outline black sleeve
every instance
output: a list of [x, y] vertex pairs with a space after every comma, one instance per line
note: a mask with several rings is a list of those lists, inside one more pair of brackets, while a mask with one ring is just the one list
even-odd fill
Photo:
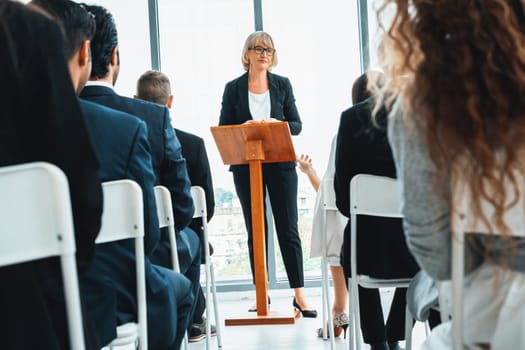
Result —
[[[43, 133], [44, 140], [33, 151], [37, 155], [36, 159], [45, 160], [55, 164], [62, 169], [68, 178], [73, 212], [77, 254], [80, 269], [93, 257], [94, 243], [101, 226], [102, 204], [102, 191], [100, 181], [97, 175], [99, 164], [93, 152], [87, 133], [77, 97], [75, 94], [63, 52], [61, 34], [54, 24], [50, 23], [43, 26], [34, 34], [41, 38], [35, 38], [34, 43], [38, 43], [41, 54], [37, 64], [33, 64], [29, 67], [30, 73], [26, 75], [25, 85], [28, 91], [27, 96], [34, 99], [27, 106], [27, 116], [39, 118], [43, 128], [38, 128], [38, 124], [28, 127], [33, 128], [35, 133]], [[47, 153], [38, 155], [41, 151]]]

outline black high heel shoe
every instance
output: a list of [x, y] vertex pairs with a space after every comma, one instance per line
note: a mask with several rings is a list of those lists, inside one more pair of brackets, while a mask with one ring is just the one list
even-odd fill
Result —
[[296, 310], [300, 311], [303, 317], [312, 318], [316, 318], [317, 316], [317, 311], [315, 310], [308, 310], [304, 309], [304, 311], [299, 305], [294, 297], [293, 301], [293, 305]]

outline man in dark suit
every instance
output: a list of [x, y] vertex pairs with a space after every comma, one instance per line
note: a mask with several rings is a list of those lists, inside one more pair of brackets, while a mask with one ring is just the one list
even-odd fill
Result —
[[[157, 349], [178, 349], [181, 338], [177, 339], [178, 312], [189, 312], [193, 301], [189, 281], [181, 275], [171, 270], [151, 264], [150, 257], [159, 239], [159, 229], [153, 189], [155, 178], [153, 170], [146, 124], [137, 117], [90, 102], [80, 100], [85, 117], [85, 121], [93, 146], [101, 164], [99, 173], [102, 180], [107, 181], [126, 178], [136, 181], [142, 188], [144, 204], [145, 242], [145, 269], [146, 273], [149, 331], [149, 347]], [[98, 348], [104, 346], [116, 336], [115, 331], [117, 325], [136, 319], [135, 263], [134, 246], [133, 241], [129, 241], [105, 243], [98, 246], [94, 262], [81, 281], [83, 297], [88, 306], [86, 313], [95, 323], [98, 339]], [[95, 32], [95, 21], [85, 8], [78, 4], [69, 0], [34, 0], [33, 2], [58, 18], [63, 27], [65, 35], [65, 52], [69, 61], [71, 79], [76, 90], [80, 92], [91, 73], [90, 40]], [[163, 325], [162, 334], [156, 337], [150, 322], [157, 322]], [[185, 308], [177, 310], [177, 304], [181, 305]]]
[[[337, 209], [346, 217], [350, 217], [349, 188], [350, 180], [354, 175], [363, 173], [396, 178], [396, 173], [393, 158], [386, 134], [387, 112], [383, 107], [376, 116], [377, 126], [372, 123], [372, 110], [374, 106], [374, 100], [367, 92], [369, 98], [353, 106], [342, 113], [337, 136], [334, 183]], [[382, 218], [363, 216], [357, 220], [357, 227], [359, 243], [357, 258], [359, 273], [378, 278], [404, 278], [412, 276], [420, 269], [407, 248], [400, 219]], [[398, 341], [404, 339], [404, 329], [406, 294], [406, 288], [397, 288], [392, 303], [385, 327], [378, 289], [359, 288], [361, 327], [365, 343], [370, 344], [372, 350], [399, 350]], [[348, 222], [344, 234], [344, 239], [341, 254], [341, 260], [347, 280], [350, 276], [350, 222]], [[367, 76], [363, 75], [353, 84], [366, 90]], [[354, 99], [363, 94], [353, 91]]]
[[[165, 185], [171, 193], [175, 219], [175, 227], [178, 232], [186, 227], [191, 221], [194, 209], [190, 191], [191, 186], [187, 173], [185, 160], [182, 156], [180, 144], [171, 126], [168, 109], [153, 103], [120, 96], [114, 92], [113, 85], [117, 80], [119, 69], [119, 59], [117, 29], [112, 16], [104, 7], [84, 5], [87, 9], [95, 15], [96, 25], [96, 32], [91, 44], [93, 65], [90, 79], [80, 94], [81, 98], [112, 108], [135, 115], [146, 123], [148, 131], [148, 140], [150, 144], [153, 168], [156, 177], [154, 185]], [[183, 237], [187, 248], [184, 253], [180, 255], [181, 261], [181, 272], [190, 279], [193, 290], [192, 294], [196, 295], [199, 287], [200, 271], [200, 254], [198, 236], [188, 234]], [[166, 324], [154, 316], [156, 312], [163, 312], [151, 306], [148, 299], [150, 340], [162, 342], [165, 335]], [[185, 330], [189, 329], [195, 306], [194, 301], [189, 309], [180, 310], [183, 305], [179, 305], [177, 339], [182, 339]], [[153, 252], [155, 247], [151, 247], [150, 256]]]
[[[73, 213], [79, 276], [88, 268], [94, 253], [95, 240], [100, 229], [102, 210], [102, 191], [97, 174], [99, 164], [91, 147], [80, 108], [69, 78], [60, 30], [55, 23], [17, 2], [0, 1], [0, 65], [2, 72], [0, 83], [0, 102], [2, 109], [0, 116], [0, 167], [37, 161], [43, 161], [53, 163], [63, 170], [68, 179]], [[68, 333], [60, 267], [56, 258], [0, 268], [0, 348], [9, 350], [16, 349], [65, 349], [69, 347]], [[90, 338], [91, 332], [86, 328], [85, 333], [87, 346], [91, 345]]]
[[[207, 221], [211, 220], [214, 213], [214, 209], [215, 203], [211, 173], [205, 145], [203, 139], [193, 134], [174, 128], [176, 134], [182, 146], [182, 152], [186, 162], [189, 176], [192, 186], [199, 186], [204, 189], [206, 197], [207, 217]], [[137, 83], [137, 94], [133, 97], [159, 104], [167, 107], [171, 109], [173, 98], [171, 91], [171, 85], [168, 77], [164, 73], [157, 71], [150, 70], [142, 74]], [[203, 316], [206, 305], [205, 298], [202, 289], [199, 287], [197, 304], [193, 320], [193, 325], [189, 333], [189, 342], [195, 342], [204, 339], [205, 335], [205, 320]], [[170, 266], [169, 245], [168, 237], [163, 237], [156, 251], [156, 258], [155, 262], [161, 265], [166, 266]], [[201, 256], [203, 260], [205, 256], [203, 243], [204, 241], [202, 225], [201, 220], [196, 218], [190, 223], [189, 228], [198, 235], [201, 243]], [[210, 331], [212, 335], [216, 335], [216, 330], [213, 324]], [[210, 244], [210, 252], [213, 251]], [[179, 240], [177, 244], [179, 247]]]

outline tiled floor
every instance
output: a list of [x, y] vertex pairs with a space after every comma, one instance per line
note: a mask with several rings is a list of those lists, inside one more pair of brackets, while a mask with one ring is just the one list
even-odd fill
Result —
[[[318, 309], [319, 315], [318, 319], [299, 318], [294, 325], [229, 326], [224, 326], [224, 318], [235, 317], [249, 308], [254, 302], [254, 292], [231, 292], [218, 294], [222, 335], [222, 350], [243, 350], [247, 349], [260, 350], [302, 349], [306, 350], [315, 349], [330, 349], [330, 342], [317, 337], [316, 331], [322, 324], [321, 311], [321, 288], [308, 288], [306, 292], [310, 303]], [[282, 311], [292, 311], [291, 305], [293, 294], [292, 290], [273, 290], [269, 292], [272, 301], [271, 310]], [[413, 349], [418, 349], [425, 336], [423, 324], [418, 323], [413, 332]], [[394, 290], [384, 289], [381, 293], [384, 311], [389, 306]], [[348, 341], [340, 337], [335, 340], [336, 350], [348, 349]], [[196, 343], [189, 344], [189, 350], [206, 350], [206, 340]], [[217, 337], [212, 337], [212, 349], [217, 349]], [[369, 346], [363, 345], [362, 349], [367, 350]]]

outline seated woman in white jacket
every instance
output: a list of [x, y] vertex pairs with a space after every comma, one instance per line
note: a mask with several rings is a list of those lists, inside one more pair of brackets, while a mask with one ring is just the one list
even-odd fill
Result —
[[[343, 267], [341, 265], [340, 256], [343, 239], [344, 229], [348, 220], [337, 210], [330, 210], [326, 212], [326, 249], [327, 261], [330, 266], [330, 272], [332, 276], [334, 291], [334, 302], [332, 307], [332, 311], [334, 327], [333, 333], [337, 338], [348, 327], [349, 319], [345, 311], [347, 307], [348, 294]], [[335, 170], [335, 159], [336, 137], [334, 137], [331, 144], [331, 149], [327, 168], [321, 180], [312, 165], [312, 160], [308, 155], [302, 154], [297, 160], [299, 170], [307, 175], [312, 185], [317, 192], [312, 225], [311, 245], [310, 258], [322, 256], [322, 247], [323, 229], [321, 221], [321, 211], [324, 210], [322, 201], [323, 195], [333, 199], [335, 208], [335, 193], [333, 187], [333, 181]], [[323, 327], [317, 330], [318, 337], [323, 337]], [[330, 184], [327, 186], [322, 184]]]
[[[387, 78], [382, 97], [388, 101], [396, 100], [388, 127], [390, 140], [402, 189], [405, 233], [410, 250], [424, 271], [437, 281], [451, 278], [451, 243], [454, 238], [451, 220], [461, 214], [473, 220], [474, 229], [465, 230], [472, 239], [466, 240], [466, 275], [463, 296], [464, 314], [463, 335], [464, 347], [471, 349], [525, 349], [525, 209], [523, 205], [525, 189], [525, 13], [522, 0], [433, 1], [386, 0], [395, 6], [395, 19], [383, 39], [383, 64]], [[445, 323], [434, 330], [423, 345], [425, 349], [451, 349], [450, 323]]]

